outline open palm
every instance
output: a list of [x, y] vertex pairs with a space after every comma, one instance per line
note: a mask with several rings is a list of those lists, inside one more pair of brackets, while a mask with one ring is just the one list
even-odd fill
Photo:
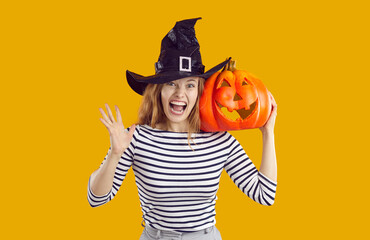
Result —
[[135, 129], [135, 125], [131, 125], [130, 131], [125, 131], [125, 128], [122, 122], [122, 120], [120, 112], [118, 107], [116, 105], [115, 107], [117, 118], [116, 116], [117, 120], [116, 122], [111, 111], [108, 105], [109, 104], [105, 104], [106, 108], [107, 108], [108, 116], [107, 116], [102, 108], [99, 108], [100, 111], [103, 117], [104, 118], [100, 118], [100, 119], [104, 125], [105, 125], [108, 130], [110, 135], [111, 151], [112, 154], [121, 156], [126, 149], [129, 145], [131, 141]]

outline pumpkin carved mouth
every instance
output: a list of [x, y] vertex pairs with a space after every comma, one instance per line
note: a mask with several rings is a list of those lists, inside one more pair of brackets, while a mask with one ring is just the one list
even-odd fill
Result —
[[227, 118], [233, 121], [242, 120], [244, 120], [248, 118], [254, 111], [256, 107], [257, 103], [257, 101], [256, 101], [250, 105], [250, 107], [247, 111], [245, 108], [241, 109], [233, 110], [232, 112], [228, 111], [227, 107], [226, 107], [222, 105], [218, 102], [216, 101], [217, 104], [223, 115]]

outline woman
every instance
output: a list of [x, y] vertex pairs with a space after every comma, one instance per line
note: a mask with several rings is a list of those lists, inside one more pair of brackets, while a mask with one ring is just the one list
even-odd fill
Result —
[[[109, 130], [111, 145], [106, 157], [100, 166], [90, 177], [88, 185], [88, 199], [91, 206], [95, 207], [106, 203], [112, 199], [119, 189], [129, 168], [133, 168], [138, 189], [145, 227], [140, 239], [221, 239], [221, 235], [215, 226], [215, 206], [221, 173], [224, 168], [236, 185], [253, 200], [264, 205], [271, 205], [274, 201], [276, 186], [276, 160], [274, 142], [274, 128], [277, 109], [276, 104], [271, 94], [272, 112], [266, 124], [260, 128], [263, 136], [263, 151], [260, 171], [258, 171], [236, 139], [227, 132], [200, 132], [199, 101], [205, 79], [225, 65], [228, 61], [223, 62], [205, 73], [201, 60], [199, 50], [197, 41], [185, 40], [179, 44], [180, 38], [184, 36], [184, 27], [190, 31], [186, 37], [195, 37], [191, 29], [198, 18], [178, 22], [162, 41], [162, 53], [156, 65], [156, 75], [146, 77], [127, 71], [127, 79], [132, 89], [144, 96], [139, 111], [139, 120], [137, 125], [133, 125], [125, 131], [119, 109], [115, 106], [117, 122], [114, 118], [111, 109], [106, 105], [108, 115], [101, 109], [102, 116], [101, 121]], [[184, 54], [189, 62], [174, 71], [177, 62], [172, 59], [182, 59]], [[184, 42], [192, 44], [184, 47]], [[181, 36], [175, 34], [179, 32]]]

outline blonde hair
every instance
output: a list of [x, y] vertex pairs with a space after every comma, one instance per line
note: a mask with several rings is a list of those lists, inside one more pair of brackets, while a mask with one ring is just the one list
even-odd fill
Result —
[[[168, 130], [168, 123], [167, 118], [164, 112], [161, 100], [161, 91], [164, 84], [148, 84], [144, 92], [143, 97], [138, 113], [138, 120], [137, 124], [143, 125], [146, 124], [154, 128], [155, 128], [157, 124], [163, 124], [166, 126], [166, 130]], [[204, 86], [205, 78], [199, 78], [198, 85], [198, 94], [196, 102], [193, 108], [188, 117], [188, 144], [191, 149], [190, 143], [192, 133], [200, 132], [200, 125], [201, 125], [199, 109], [199, 99], [202, 94]]]

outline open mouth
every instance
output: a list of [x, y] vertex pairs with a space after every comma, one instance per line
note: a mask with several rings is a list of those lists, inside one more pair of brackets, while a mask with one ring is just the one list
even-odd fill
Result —
[[178, 114], [182, 114], [186, 108], [187, 106], [187, 104], [183, 102], [175, 101], [171, 101], [170, 104], [170, 108], [173, 113]]
[[228, 108], [221, 105], [221, 104], [216, 101], [216, 102], [220, 109], [223, 114], [229, 119], [233, 121], [235, 121], [239, 119], [242, 120], [244, 120], [253, 113], [254, 109], [255, 111], [257, 101], [250, 105], [250, 108], [247, 110], [243, 108], [243, 109], [234, 110], [231, 112], [230, 112], [226, 109]]

